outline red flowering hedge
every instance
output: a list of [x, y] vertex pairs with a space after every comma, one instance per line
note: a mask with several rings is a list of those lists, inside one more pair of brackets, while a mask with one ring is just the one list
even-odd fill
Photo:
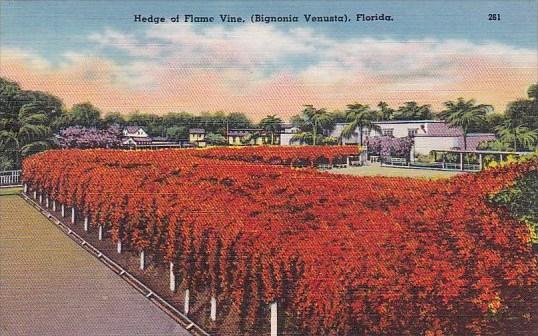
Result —
[[364, 335], [481, 334], [508, 312], [514, 317], [530, 312], [524, 299], [538, 280], [537, 264], [530, 247], [528, 229], [502, 209], [492, 207], [485, 197], [509, 186], [517, 179], [538, 168], [536, 160], [445, 180], [433, 181], [399, 178], [341, 176], [275, 166], [201, 158], [189, 151], [173, 150], [154, 151], [68, 150], [41, 153], [23, 161], [23, 179], [33, 188], [90, 216], [92, 225], [103, 225], [129, 249], [157, 256], [156, 262], [175, 261], [186, 286], [206, 284], [219, 301], [236, 307], [246, 328], [264, 318], [261, 308], [276, 300], [282, 310], [291, 317], [304, 335]]
[[283, 165], [303, 164], [312, 165], [317, 162], [325, 161], [332, 164], [336, 160], [344, 160], [349, 156], [357, 156], [360, 152], [358, 146], [285, 146], [281, 147], [267, 146], [257, 146], [255, 147], [220, 147], [197, 150], [193, 151], [193, 155], [204, 158], [220, 159], [272, 164]]

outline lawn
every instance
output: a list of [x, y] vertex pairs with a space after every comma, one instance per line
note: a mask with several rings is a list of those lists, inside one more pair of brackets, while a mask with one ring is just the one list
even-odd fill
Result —
[[22, 187], [8, 187], [4, 188], [0, 188], [0, 196], [13, 195], [20, 194], [18, 193], [22, 192]]
[[448, 178], [462, 173], [458, 172], [433, 170], [419, 169], [395, 168], [391, 167], [382, 167], [379, 165], [368, 165], [370, 166], [352, 167], [328, 170], [329, 173], [354, 175], [359, 176], [384, 176], [401, 177], [424, 178], [431, 179]]

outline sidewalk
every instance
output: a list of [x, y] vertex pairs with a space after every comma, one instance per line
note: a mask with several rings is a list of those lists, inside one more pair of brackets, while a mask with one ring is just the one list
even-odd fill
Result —
[[144, 335], [161, 336], [190, 334], [101, 263], [79, 247], [18, 196], [0, 196], [0, 335], [7, 335]]

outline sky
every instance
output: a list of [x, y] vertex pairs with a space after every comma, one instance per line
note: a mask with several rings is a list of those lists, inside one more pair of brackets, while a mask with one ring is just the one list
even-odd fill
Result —
[[[363, 1], [359, 2], [291, 1], [220, 1], [192, 2], [182, 1], [0, 1], [0, 76], [16, 81], [25, 89], [47, 91], [60, 97], [67, 107], [80, 102], [90, 101], [104, 112], [118, 111], [124, 113], [137, 110], [159, 114], [184, 111], [196, 113], [208, 111], [245, 112], [254, 120], [276, 113], [285, 119], [299, 112], [304, 104], [343, 110], [348, 103], [358, 102], [374, 106], [381, 100], [395, 106], [411, 100], [442, 110], [442, 102], [462, 97], [493, 105], [501, 113], [507, 102], [524, 97], [527, 86], [538, 81], [538, 1]], [[252, 14], [271, 16], [298, 16], [300, 22], [284, 23], [251, 23]], [[215, 16], [213, 23], [171, 23], [170, 18], [178, 15]], [[348, 15], [349, 22], [327, 23], [306, 22], [304, 14], [315, 16]], [[390, 15], [394, 21], [355, 21], [356, 13]], [[151, 15], [166, 18], [166, 23], [136, 23], [133, 17], [138, 14], [147, 17]], [[244, 17], [247, 23], [221, 23], [220, 14]], [[488, 21], [488, 14], [500, 14], [501, 21]]]

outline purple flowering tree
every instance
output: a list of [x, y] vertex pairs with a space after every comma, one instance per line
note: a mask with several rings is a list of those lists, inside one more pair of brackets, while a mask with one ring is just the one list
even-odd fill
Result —
[[389, 157], [393, 157], [404, 158], [409, 159], [411, 150], [414, 143], [413, 138], [409, 137], [397, 138], [385, 136], [376, 136], [374, 137], [370, 137], [367, 139], [368, 153], [371, 155], [377, 155], [384, 159]]
[[93, 128], [88, 128], [77, 126], [60, 130], [59, 135], [59, 140], [61, 148], [112, 148], [119, 147], [121, 143], [120, 136], [121, 134], [119, 128], [114, 127], [104, 130]]

